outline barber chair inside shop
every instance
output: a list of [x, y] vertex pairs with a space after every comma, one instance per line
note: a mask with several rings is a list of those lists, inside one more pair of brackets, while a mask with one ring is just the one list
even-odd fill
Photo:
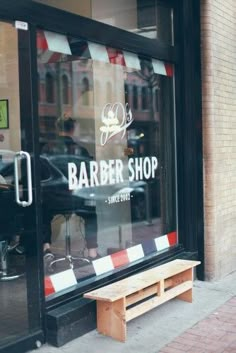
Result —
[[19, 259], [15, 256], [10, 254], [14, 254], [14, 244], [16, 237], [19, 237], [19, 224], [20, 214], [17, 212], [18, 208], [15, 202], [15, 193], [14, 188], [12, 185], [0, 182], [0, 247], [0, 281], [7, 281], [14, 280], [20, 277], [23, 274], [18, 273], [19, 268]]

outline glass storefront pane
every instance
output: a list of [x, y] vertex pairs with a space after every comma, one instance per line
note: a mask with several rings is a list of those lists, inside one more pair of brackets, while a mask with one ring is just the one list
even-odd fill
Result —
[[164, 5], [160, 6], [156, 0], [106, 0], [93, 0], [89, 1], [75, 0], [60, 0], [60, 3], [56, 0], [34, 0], [46, 5], [56, 7], [60, 9], [84, 16], [125, 30], [151, 39], [158, 40], [166, 44], [171, 45], [173, 44], [173, 12], [171, 8]]
[[[59, 294], [68, 287], [81, 285], [85, 279], [121, 269], [128, 265], [165, 251], [177, 243], [176, 234], [175, 143], [175, 129], [173, 99], [173, 81], [174, 73], [172, 65], [152, 58], [138, 56], [132, 53], [73, 38], [46, 31], [38, 31], [38, 60], [39, 114], [41, 156], [42, 202], [44, 230], [44, 242], [53, 254], [47, 251], [45, 264], [46, 294], [50, 299], [58, 289]], [[61, 272], [68, 276], [68, 284], [63, 287], [51, 284]], [[69, 271], [73, 270], [72, 278]]]

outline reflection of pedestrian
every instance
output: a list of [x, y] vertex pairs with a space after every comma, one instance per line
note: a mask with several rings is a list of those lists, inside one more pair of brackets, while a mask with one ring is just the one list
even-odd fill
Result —
[[[75, 127], [75, 121], [71, 117], [67, 118], [60, 118], [57, 122], [58, 136], [55, 142], [44, 145], [42, 152], [51, 156], [59, 155], [61, 156], [65, 156], [64, 161], [67, 166], [69, 155], [73, 155], [78, 156], [83, 159], [87, 160], [91, 158], [86, 148], [81, 146], [73, 140], [73, 138]], [[97, 250], [97, 220], [96, 211], [93, 213], [89, 213], [84, 210], [77, 210], [72, 208], [69, 212], [74, 213], [83, 218], [85, 223], [85, 238], [88, 251], [88, 255], [91, 260], [98, 257]], [[51, 255], [50, 247], [51, 241], [51, 221], [53, 217], [47, 209], [45, 204], [46, 207], [43, 207], [44, 238], [44, 252], [46, 256]], [[67, 168], [59, 165], [55, 163], [56, 167], [61, 169], [62, 173], [66, 175]], [[73, 208], [73, 204], [71, 201], [72, 206]]]

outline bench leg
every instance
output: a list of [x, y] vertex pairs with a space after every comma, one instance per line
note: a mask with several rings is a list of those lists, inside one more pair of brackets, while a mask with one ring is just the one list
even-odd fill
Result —
[[97, 330], [101, 333], [123, 342], [126, 340], [126, 320], [125, 315], [126, 307], [126, 303], [124, 297], [114, 302], [106, 302], [97, 300]]
[[[190, 269], [183, 272], [184, 273], [179, 274], [179, 279], [181, 279], [184, 281], [182, 282], [187, 281], [189, 280], [193, 282], [193, 270], [191, 267]], [[183, 293], [176, 297], [178, 298], [178, 299], [192, 303], [192, 288]]]

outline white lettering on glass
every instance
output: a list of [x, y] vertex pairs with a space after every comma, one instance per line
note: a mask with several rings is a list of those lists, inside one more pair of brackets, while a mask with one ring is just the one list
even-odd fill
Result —
[[109, 140], [114, 136], [122, 132], [121, 140], [125, 135], [126, 131], [133, 121], [131, 109], [129, 107], [128, 103], [125, 104], [125, 107], [121, 102], [117, 102], [113, 104], [111, 103], [107, 103], [102, 110], [102, 114], [101, 119], [103, 124], [100, 128], [101, 134], [100, 142], [103, 147], [107, 142]]
[[[77, 167], [75, 163], [68, 163], [68, 174], [69, 190], [74, 190], [79, 189], [84, 187], [119, 184], [124, 182], [124, 177], [123, 172], [124, 168], [123, 161], [119, 159], [111, 160], [106, 161], [102, 160], [99, 162], [94, 161], [90, 161], [88, 166], [85, 162], [81, 162], [79, 169], [79, 177], [77, 177]], [[132, 182], [132, 181], [147, 180], [155, 177], [155, 173], [158, 166], [158, 162], [157, 157], [153, 156], [149, 157], [130, 158], [128, 161], [129, 181]], [[90, 179], [88, 176], [88, 169], [89, 169]]]
[[85, 162], [81, 162], [80, 165], [79, 182], [79, 188], [85, 187], [89, 187], [88, 175], [87, 174], [86, 166]]
[[77, 178], [76, 176], [77, 172], [77, 168], [75, 163], [68, 163], [68, 176], [69, 186], [69, 190], [73, 190], [77, 188]]

